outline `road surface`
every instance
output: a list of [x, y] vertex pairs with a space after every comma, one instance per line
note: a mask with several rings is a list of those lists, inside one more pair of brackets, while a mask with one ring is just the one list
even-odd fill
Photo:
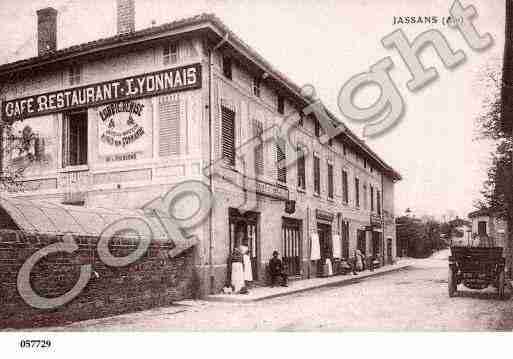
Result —
[[400, 330], [445, 330], [456, 331], [513, 330], [513, 308], [511, 299], [502, 301], [498, 299], [494, 287], [483, 291], [475, 291], [459, 286], [460, 294], [454, 298], [449, 298], [447, 290], [447, 261], [448, 251], [443, 251], [431, 258], [418, 261], [409, 269], [367, 279], [359, 283], [340, 287], [325, 288], [253, 303], [228, 303], [192, 301], [185, 304], [108, 318], [79, 322], [51, 330], [88, 331], [179, 330], [203, 331], [207, 330], [224, 331], [238, 330], [249, 331], [285, 331]]

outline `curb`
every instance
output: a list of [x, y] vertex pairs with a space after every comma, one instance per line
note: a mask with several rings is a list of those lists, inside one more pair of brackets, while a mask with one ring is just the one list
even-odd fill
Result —
[[265, 296], [254, 298], [249, 298], [242, 296], [235, 295], [219, 296], [207, 296], [204, 300], [212, 302], [242, 303], [251, 303], [275, 298], [300, 293], [321, 288], [334, 287], [339, 287], [353, 284], [361, 282], [368, 278], [381, 276], [384, 275], [402, 270], [410, 269], [411, 264], [407, 264], [402, 266], [388, 269], [390, 270], [378, 272], [371, 272], [367, 273], [363, 276], [356, 276], [348, 278], [341, 278], [340, 280], [314, 285], [308, 287], [293, 289], [289, 291], [270, 294]]

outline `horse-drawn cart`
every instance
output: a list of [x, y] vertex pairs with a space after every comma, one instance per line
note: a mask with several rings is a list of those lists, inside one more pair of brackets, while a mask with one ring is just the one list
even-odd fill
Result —
[[483, 289], [493, 284], [498, 290], [498, 294], [501, 299], [504, 299], [505, 283], [505, 260], [502, 255], [503, 247], [473, 247], [451, 246], [451, 254], [449, 258], [449, 265], [448, 286], [449, 296], [452, 297], [457, 293], [457, 285], [461, 283], [465, 286], [472, 289]]

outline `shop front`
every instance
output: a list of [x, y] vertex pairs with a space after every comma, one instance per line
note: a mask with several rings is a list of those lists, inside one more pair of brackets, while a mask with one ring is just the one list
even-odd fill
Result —
[[319, 240], [320, 255], [320, 259], [317, 264], [317, 270], [318, 276], [326, 276], [332, 274], [332, 272], [327, 265], [328, 263], [332, 263], [333, 259], [333, 249], [332, 226], [334, 218], [333, 213], [318, 209], [316, 211], [317, 232]]
[[259, 258], [260, 236], [259, 229], [258, 231], [260, 214], [257, 212], [249, 211], [242, 213], [238, 210], [233, 208], [229, 208], [229, 246], [228, 259], [236, 246], [237, 247], [244, 246], [248, 248], [247, 253], [250, 259], [252, 276], [254, 281], [259, 281]]
[[301, 275], [302, 242], [302, 221], [297, 219], [282, 217], [282, 258], [287, 276], [291, 279], [299, 279]]

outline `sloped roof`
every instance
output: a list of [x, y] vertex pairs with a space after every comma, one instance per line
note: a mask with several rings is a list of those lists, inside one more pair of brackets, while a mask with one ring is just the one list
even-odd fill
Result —
[[0, 206], [2, 214], [11, 217], [0, 221], [2, 223], [13, 223], [18, 227], [8, 229], [18, 229], [27, 233], [50, 234], [62, 235], [68, 234], [98, 237], [110, 225], [122, 220], [131, 219], [126, 229], [119, 235], [125, 237], [135, 237], [135, 231], [142, 233], [137, 227], [147, 224], [152, 232], [152, 238], [157, 241], [166, 242], [171, 241], [163, 225], [172, 225], [172, 218], [152, 215], [141, 210], [115, 209], [83, 207], [70, 205], [65, 205], [44, 201], [37, 201], [8, 197], [0, 194]]
[[[226, 42], [237, 47], [239, 51], [245, 52], [255, 63], [264, 68], [266, 72], [276, 79], [298, 99], [306, 104], [313, 102], [301, 94], [301, 88], [274, 67], [233, 32], [214, 14], [203, 13], [196, 16], [178, 20], [125, 34], [120, 34], [77, 45], [72, 46], [47, 53], [43, 55], [5, 64], [0, 66], [0, 76], [5, 76], [29, 68], [43, 66], [81, 56], [100, 52], [156, 38], [168, 32], [188, 28], [217, 30], [219, 36], [228, 34]], [[394, 180], [401, 180], [402, 176], [382, 159], [363, 141], [346, 126], [344, 133], [351, 142], [365, 152], [381, 166], [385, 174]], [[326, 108], [327, 113], [336, 125], [343, 124], [340, 120]]]

